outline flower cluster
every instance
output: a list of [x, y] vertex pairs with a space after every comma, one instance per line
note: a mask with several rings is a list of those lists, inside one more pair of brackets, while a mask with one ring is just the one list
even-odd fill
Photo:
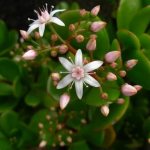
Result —
[[[99, 99], [105, 100], [105, 104], [101, 106], [101, 111], [104, 116], [107, 116], [109, 113], [109, 105], [113, 102], [110, 98], [109, 92], [105, 90], [106, 83], [110, 84], [117, 84], [117, 91], [121, 92], [116, 100], [118, 104], [123, 104], [125, 100], [124, 101], [124, 96], [131, 96], [136, 94], [142, 87], [139, 85], [135, 85], [133, 86], [127, 83], [125, 83], [124, 78], [129, 70], [130, 71], [139, 61], [135, 59], [127, 60], [124, 65], [121, 55], [121, 51], [119, 47], [115, 50], [111, 50], [110, 52], [106, 51], [104, 55], [101, 56], [101, 60], [99, 57], [95, 57], [95, 51], [99, 51], [98, 46], [98, 34], [106, 27], [106, 22], [95, 19], [101, 9], [99, 5], [95, 7], [89, 12], [83, 9], [79, 11], [79, 17], [85, 21], [79, 21], [76, 23], [71, 23], [66, 27], [63, 21], [58, 18], [53, 16], [57, 13], [65, 11], [64, 9], [52, 10], [49, 13], [47, 4], [40, 12], [34, 11], [37, 15], [38, 19], [34, 20], [29, 26], [28, 31], [20, 30], [23, 39], [31, 42], [31, 44], [35, 44], [39, 46], [29, 48], [28, 51], [23, 54], [22, 58], [25, 60], [34, 60], [38, 55], [49, 52], [51, 58], [54, 58], [60, 62], [59, 65], [61, 64], [67, 71], [60, 71], [62, 70], [55, 71], [51, 70], [51, 75], [50, 79], [52, 80], [54, 88], [59, 91], [64, 88], [67, 90], [59, 95], [60, 104], [60, 108], [63, 109], [67, 106], [71, 98], [72, 100], [71, 93], [75, 91], [71, 89], [75, 83], [75, 88], [76, 94], [78, 99], [84, 99], [84, 87], [87, 87], [90, 91], [89, 85], [98, 89], [99, 89]], [[43, 37], [46, 25], [50, 27], [51, 30], [50, 35], [51, 40], [49, 44], [41, 43], [37, 43], [40, 37]], [[54, 28], [51, 23], [54, 23], [58, 25], [67, 28], [69, 33], [67, 38], [62, 37], [62, 34], [57, 32]], [[33, 41], [31, 32], [39, 27], [39, 32], [35, 32], [34, 37], [37, 41]], [[82, 48], [77, 48], [73, 43], [74, 41], [78, 45], [82, 44]], [[64, 57], [61, 57], [61, 55], [65, 56], [69, 55], [69, 60]], [[67, 74], [62, 80], [61, 77], [64, 73]], [[88, 31], [88, 36], [85, 36], [85, 31]], [[46, 59], [42, 58], [41, 62]], [[84, 19], [88, 17], [87, 21]], [[119, 79], [122, 82], [118, 82]], [[71, 59], [74, 58], [74, 61]], [[30, 47], [30, 45], [27, 46]]]

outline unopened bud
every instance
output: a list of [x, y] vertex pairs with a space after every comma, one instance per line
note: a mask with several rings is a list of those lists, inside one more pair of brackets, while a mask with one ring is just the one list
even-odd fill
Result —
[[89, 63], [89, 61], [86, 57], [85, 59], [84, 57], [83, 62], [84, 65]]
[[56, 34], [52, 34], [51, 36], [51, 40], [54, 42], [58, 40], [58, 36]]
[[37, 56], [37, 52], [34, 50], [29, 50], [23, 54], [22, 58], [26, 60], [32, 60]]
[[80, 14], [82, 17], [86, 15], [87, 13], [87, 12], [85, 9], [81, 9], [80, 12]]
[[125, 100], [123, 98], [119, 98], [117, 101], [118, 104], [124, 104]]
[[57, 55], [58, 54], [56, 50], [52, 50], [50, 53], [50, 54], [52, 57], [56, 57]]
[[69, 27], [69, 29], [71, 32], [75, 30], [75, 25], [74, 24], [70, 24]]
[[65, 54], [68, 50], [68, 46], [64, 44], [63, 43], [60, 47], [59, 45], [59, 53], [61, 54]]
[[34, 33], [35, 39], [40, 39], [40, 35], [39, 32], [36, 32]]
[[86, 49], [90, 51], [94, 51], [96, 48], [96, 39], [95, 38], [91, 38], [88, 42], [86, 46]]
[[121, 53], [120, 51], [110, 51], [112, 52], [108, 52], [105, 56], [105, 61], [108, 63], [113, 63], [114, 62], [120, 57]]
[[75, 38], [78, 43], [80, 43], [84, 41], [84, 36], [80, 34], [75, 37], [77, 38]]
[[52, 80], [55, 81], [59, 81], [60, 79], [60, 74], [58, 73], [52, 73], [51, 76]]
[[44, 140], [40, 142], [39, 147], [40, 148], [44, 148], [47, 144], [48, 143]]
[[130, 59], [132, 60], [128, 60], [125, 65], [126, 65], [127, 69], [131, 69], [137, 64], [138, 60], [134, 59]]
[[65, 109], [68, 104], [70, 100], [70, 96], [66, 93], [65, 93], [61, 95], [60, 98], [60, 107], [63, 111], [64, 107]]
[[126, 96], [132, 96], [136, 94], [137, 92], [136, 88], [135, 87], [130, 85], [126, 83], [123, 85], [122, 84], [121, 90], [122, 94]]
[[27, 48], [27, 49], [31, 50], [29, 49], [33, 49], [33, 46], [32, 45], [28, 45]]
[[115, 74], [111, 72], [109, 72], [106, 77], [108, 81], [113, 81], [117, 80], [117, 78]]
[[123, 70], [119, 71], [120, 78], [121, 77], [125, 77], [126, 75], [126, 71]]
[[97, 16], [100, 10], [100, 5], [98, 5], [94, 7], [91, 11], [91, 13], [93, 16]]
[[58, 81], [53, 81], [53, 85], [56, 87], [58, 85]]
[[108, 116], [109, 112], [109, 107], [106, 105], [101, 106], [101, 110], [100, 108], [102, 114], [106, 117]]
[[148, 138], [148, 142], [150, 145], [150, 138]]
[[44, 126], [43, 123], [39, 123], [38, 126], [41, 130]]
[[24, 30], [20, 30], [20, 33], [23, 39], [25, 39], [25, 40], [29, 38], [29, 34], [25, 31]]
[[106, 22], [101, 21], [97, 21], [92, 23], [90, 28], [92, 32], [97, 32], [104, 28], [106, 26]]
[[68, 136], [66, 140], [68, 141], [66, 142], [72, 143], [72, 137], [70, 136]]
[[110, 64], [110, 67], [115, 68], [117, 67], [117, 63], [114, 62]]
[[139, 91], [142, 89], [142, 86], [138, 85], [134, 85], [134, 86], [138, 92]]
[[106, 100], [107, 98], [108, 100], [108, 94], [106, 93], [102, 93], [101, 96], [101, 98]]

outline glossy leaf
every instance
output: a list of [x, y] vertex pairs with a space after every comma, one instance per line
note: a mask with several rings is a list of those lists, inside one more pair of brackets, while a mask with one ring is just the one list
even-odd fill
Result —
[[117, 14], [117, 24], [119, 29], [128, 29], [131, 21], [132, 19], [142, 6], [141, 1], [142, 0], [120, 0], [120, 2]]

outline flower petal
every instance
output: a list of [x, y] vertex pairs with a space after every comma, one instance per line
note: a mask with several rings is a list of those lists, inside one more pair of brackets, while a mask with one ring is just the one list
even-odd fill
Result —
[[34, 30], [39, 27], [39, 24], [37, 23], [32, 23], [29, 28], [27, 32], [29, 34]]
[[75, 82], [75, 86], [77, 97], [80, 99], [82, 99], [83, 93], [83, 80], [76, 80]]
[[60, 9], [56, 10], [55, 10], [51, 12], [50, 11], [50, 15], [52, 18], [55, 13], [65, 11], [65, 9]]
[[41, 37], [43, 36], [45, 28], [45, 24], [41, 24], [39, 27], [39, 33]]
[[90, 85], [94, 87], [100, 87], [100, 86], [99, 82], [92, 77], [93, 76], [87, 75], [86, 76], [84, 79], [84, 83], [85, 82]]
[[82, 51], [79, 49], [76, 54], [75, 59], [75, 65], [79, 66], [83, 66], [83, 62]]
[[61, 89], [65, 87], [73, 81], [73, 79], [70, 74], [69, 74], [65, 76], [58, 84], [56, 88], [59, 89]]
[[63, 57], [59, 57], [59, 60], [62, 65], [63, 65], [66, 70], [71, 71], [74, 65], [69, 61], [65, 58]]
[[103, 63], [102, 61], [95, 61], [91, 62], [85, 65], [84, 68], [85, 72], [89, 72], [94, 70], [100, 67]]
[[56, 24], [61, 26], [65, 26], [65, 25], [60, 19], [56, 17], [52, 17], [49, 22], [52, 22]]

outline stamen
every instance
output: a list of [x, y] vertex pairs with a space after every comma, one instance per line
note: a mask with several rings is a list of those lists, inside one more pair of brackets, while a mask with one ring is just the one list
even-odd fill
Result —
[[28, 21], [36, 21], [34, 19], [28, 18]]
[[54, 7], [52, 4], [50, 12], [52, 12], [52, 11]]
[[74, 64], [74, 63], [71, 57], [68, 57], [72, 64]]
[[67, 74], [71, 72], [63, 72], [61, 70], [60, 74], [64, 74], [62, 73], [66, 74], [67, 73]]
[[89, 87], [84, 81], [83, 83], [86, 87], [87, 89]]
[[45, 6], [47, 7], [45, 7], [48, 12], [48, 4], [46, 2]]
[[34, 12], [38, 15], [39, 14], [37, 10], [34, 10]]
[[71, 85], [70, 85], [69, 89], [72, 89], [73, 85], [75, 81], [72, 81]]

